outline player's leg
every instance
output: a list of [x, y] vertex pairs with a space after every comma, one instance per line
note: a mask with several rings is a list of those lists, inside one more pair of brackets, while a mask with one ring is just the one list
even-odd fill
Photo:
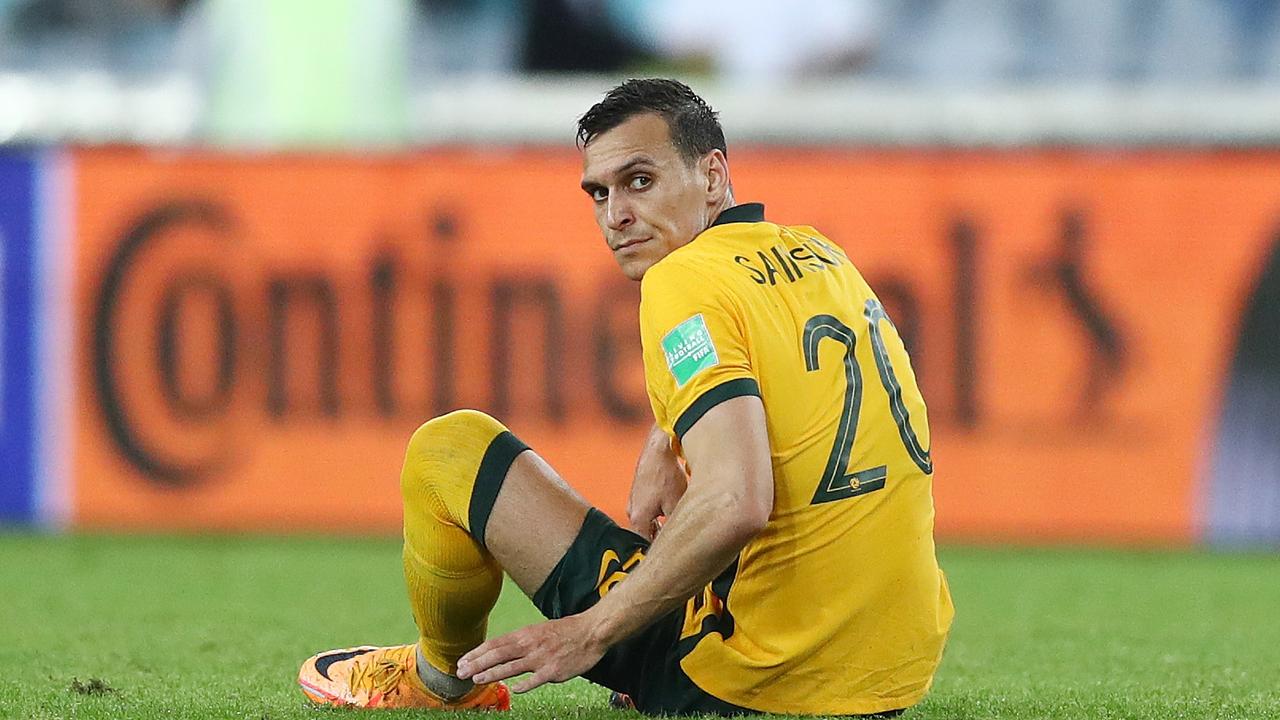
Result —
[[[415, 618], [421, 633], [418, 648], [422, 680], [440, 694], [459, 694], [470, 688], [453, 676], [458, 658], [484, 640], [487, 617], [500, 591], [501, 571], [505, 570], [548, 618], [580, 613], [596, 603], [642, 561], [649, 544], [643, 537], [624, 529], [590, 505], [562, 481], [551, 467], [492, 418], [474, 411], [460, 411], [428, 422], [411, 439], [402, 476], [405, 510], [405, 574]], [[678, 661], [687, 648], [686, 610], [682, 607], [610, 650], [586, 677], [616, 691], [635, 694], [636, 703], [644, 712], [739, 714], [746, 711], [709, 696], [684, 676]], [[726, 630], [714, 621], [698, 620], [697, 634]]]
[[417, 645], [392, 648], [355, 648], [319, 654], [305, 663], [299, 678], [309, 697], [320, 702], [349, 705], [399, 707], [505, 706], [508, 702], [505, 687], [475, 688], [453, 676], [460, 656], [484, 640], [488, 615], [500, 591], [503, 568], [532, 596], [575, 539], [590, 506], [496, 420], [476, 411], [459, 411], [424, 423], [410, 439], [401, 479], [404, 508], [404, 570], [413, 613], [421, 634]]
[[488, 614], [498, 597], [503, 570], [531, 597], [577, 536], [590, 505], [559, 478], [550, 466], [489, 415], [473, 411], [458, 411], [425, 423], [411, 438], [402, 475], [404, 507], [404, 570], [413, 612], [421, 634], [419, 645], [430, 666], [450, 675], [455, 672], [458, 658], [484, 641]]

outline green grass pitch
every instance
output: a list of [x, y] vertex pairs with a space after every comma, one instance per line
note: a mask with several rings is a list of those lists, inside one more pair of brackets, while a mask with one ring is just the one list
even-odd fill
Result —
[[[299, 661], [318, 650], [365, 643], [385, 644], [409, 642], [415, 633], [399, 580], [399, 543], [389, 539], [49, 536], [0, 533], [0, 718], [242, 718], [250, 720], [345, 718], [350, 711], [309, 709], [293, 682]], [[1188, 552], [943, 548], [940, 558], [949, 576], [959, 614], [932, 694], [904, 718], [1280, 718], [1280, 555]], [[515, 717], [610, 718], [640, 717], [607, 709], [604, 690], [580, 680], [515, 697]], [[493, 617], [492, 631], [504, 631], [538, 619], [530, 603], [508, 586]], [[422, 714], [379, 712], [386, 720]]]

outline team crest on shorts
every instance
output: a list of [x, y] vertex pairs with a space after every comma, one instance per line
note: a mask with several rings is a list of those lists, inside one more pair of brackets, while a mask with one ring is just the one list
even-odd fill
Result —
[[668, 366], [676, 381], [678, 387], [685, 384], [698, 373], [719, 364], [719, 359], [703, 315], [699, 313], [682, 322], [663, 337], [661, 343]]

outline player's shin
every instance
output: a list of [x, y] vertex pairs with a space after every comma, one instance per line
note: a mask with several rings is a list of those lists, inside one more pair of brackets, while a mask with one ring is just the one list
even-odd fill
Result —
[[404, 510], [404, 572], [411, 608], [420, 633], [417, 669], [427, 687], [445, 698], [463, 695], [472, 685], [455, 677], [457, 659], [484, 641], [488, 617], [501, 590], [502, 572], [494, 558], [466, 529], [476, 471], [490, 441], [505, 429], [489, 416], [473, 412], [456, 412], [425, 424], [411, 441], [402, 475]]
[[488, 617], [501, 589], [501, 571], [490, 557], [461, 529], [442, 526], [413, 534], [407, 526], [404, 553], [405, 580], [414, 617], [419, 630], [418, 673], [428, 688], [447, 699], [461, 696], [471, 689], [471, 683], [454, 677], [457, 661], [466, 652], [484, 641]]

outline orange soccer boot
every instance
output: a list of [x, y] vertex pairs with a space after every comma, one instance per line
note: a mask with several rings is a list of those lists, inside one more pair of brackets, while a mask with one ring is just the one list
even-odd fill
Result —
[[365, 646], [327, 651], [309, 658], [301, 667], [298, 680], [305, 695], [315, 704], [368, 708], [408, 708], [454, 710], [476, 709], [505, 711], [510, 709], [510, 692], [504, 683], [496, 682], [475, 686], [470, 692], [455, 700], [447, 700], [427, 689], [418, 676], [416, 644], [387, 647]]

